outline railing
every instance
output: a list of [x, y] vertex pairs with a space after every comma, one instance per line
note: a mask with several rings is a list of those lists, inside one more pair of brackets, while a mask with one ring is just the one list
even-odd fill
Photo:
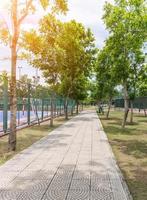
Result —
[[[23, 83], [19, 81], [17, 81], [17, 112], [16, 116], [17, 120], [17, 126], [18, 130], [20, 128], [29, 126], [38, 123], [40, 123], [52, 117], [56, 117], [65, 114], [65, 102], [67, 106], [67, 113], [71, 112], [72, 113], [75, 108], [75, 101], [72, 99], [66, 99], [63, 97], [56, 95], [54, 92], [47, 89], [43, 89], [39, 88], [42, 86], [36, 86], [32, 84], [27, 83]], [[0, 79], [0, 136], [9, 133], [10, 127], [10, 119], [11, 115], [10, 110], [10, 94], [9, 83], [7, 78], [3, 77], [3, 79]]]
[[[147, 97], [138, 97], [134, 99], [133, 102], [133, 108], [143, 109], [147, 109]], [[115, 107], [125, 108], [124, 107], [124, 99], [115, 99], [114, 102]], [[130, 106], [130, 100], [129, 102], [129, 108]]]

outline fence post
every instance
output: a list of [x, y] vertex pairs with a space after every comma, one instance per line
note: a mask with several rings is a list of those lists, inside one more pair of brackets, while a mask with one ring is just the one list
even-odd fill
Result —
[[27, 121], [29, 126], [30, 124], [30, 115], [31, 103], [30, 94], [31, 90], [30, 92], [31, 88], [31, 86], [32, 85], [28, 84], [28, 96], [27, 109], [28, 109], [27, 116]]
[[65, 119], [68, 120], [68, 98], [66, 96], [65, 101]]
[[76, 105], [76, 114], [79, 114], [79, 102], [77, 100]]
[[5, 134], [7, 132], [8, 118], [8, 81], [7, 77], [4, 77], [3, 82], [4, 80], [4, 84], [3, 97], [3, 107], [4, 105], [3, 110], [3, 130]]
[[71, 104], [71, 113], [72, 117], [73, 115], [74, 105], [73, 107], [74, 104], [72, 99]]
[[42, 99], [42, 122], [44, 118], [44, 99]]
[[60, 96], [59, 104], [60, 103], [59, 107], [60, 105], [60, 117], [62, 114], [62, 110], [61, 105], [62, 107], [62, 100]]
[[18, 125], [19, 127], [20, 123], [20, 107], [21, 101], [19, 96], [17, 106], [17, 116], [18, 120], [17, 118]]
[[53, 101], [54, 113], [54, 117], [56, 117], [56, 113], [57, 115], [56, 110], [56, 97], [54, 95]]
[[56, 110], [57, 116], [58, 118], [58, 97], [57, 95], [56, 106]]
[[54, 104], [53, 99], [53, 94], [51, 94], [50, 105], [51, 105], [50, 114], [50, 124], [51, 128], [53, 125], [54, 111], [54, 109], [53, 102]]

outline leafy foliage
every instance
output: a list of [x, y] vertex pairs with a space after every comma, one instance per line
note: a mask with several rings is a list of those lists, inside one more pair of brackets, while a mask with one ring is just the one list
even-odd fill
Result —
[[129, 109], [129, 99], [133, 100], [137, 92], [137, 83], [144, 64], [144, 59], [142, 49], [143, 44], [146, 40], [147, 19], [146, 14], [147, 8], [144, 0], [130, 0], [126, 1], [122, 0], [115, 0], [115, 4], [113, 5], [110, 3], [106, 2], [104, 8], [104, 14], [103, 19], [107, 28], [109, 32], [109, 36], [105, 43], [105, 45], [103, 49], [100, 53], [98, 57], [97, 70], [98, 94], [97, 93], [99, 100], [103, 97], [108, 94], [109, 98], [113, 93], [116, 85], [123, 85], [123, 89], [125, 104], [125, 109], [124, 118], [122, 126], [124, 127], [125, 125]]
[[112, 54], [114, 58], [114, 62], [116, 63], [115, 68], [115, 72], [123, 82], [130, 78], [131, 73], [132, 74], [134, 66], [133, 66], [131, 54], [132, 55], [134, 56], [135, 63], [136, 62], [138, 58], [138, 54], [141, 54], [141, 50], [143, 43], [146, 39], [147, 20], [146, 15], [146, 8], [145, 1], [143, 0], [131, 0], [125, 1], [121, 0], [117, 0], [115, 5], [111, 5], [110, 3], [106, 3], [104, 8], [105, 12], [104, 16], [103, 18], [107, 28], [110, 32], [110, 36], [107, 43], [110, 46], [111, 50], [111, 54]]
[[86, 96], [86, 87], [90, 73], [93, 67], [95, 59], [95, 55], [96, 49], [94, 43], [94, 37], [89, 29], [86, 30], [83, 25], [73, 20], [69, 22], [64, 23], [58, 20], [52, 15], [47, 15], [42, 19], [40, 24], [39, 33], [33, 31], [24, 33], [24, 37], [23, 41], [27, 41], [24, 44], [25, 49], [30, 52], [33, 58], [30, 62], [36, 67], [38, 67], [42, 70], [45, 77], [48, 83], [51, 84], [53, 89], [63, 94], [67, 97], [71, 97], [77, 99], [77, 100], [82, 99]]

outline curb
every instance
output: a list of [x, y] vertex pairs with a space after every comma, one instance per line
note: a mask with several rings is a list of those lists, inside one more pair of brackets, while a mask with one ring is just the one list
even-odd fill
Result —
[[99, 132], [100, 131], [104, 132], [102, 133], [105, 134], [106, 141], [109, 145], [108, 144], [112, 158], [112, 162], [118, 173], [118, 175], [120, 179], [121, 183], [126, 195], [127, 200], [133, 200], [133, 198], [130, 192], [127, 184], [121, 170], [115, 157], [111, 146], [108, 139], [107, 135], [104, 130], [103, 126], [100, 119], [99, 118], [98, 113], [97, 115], [98, 121], [100, 128]]

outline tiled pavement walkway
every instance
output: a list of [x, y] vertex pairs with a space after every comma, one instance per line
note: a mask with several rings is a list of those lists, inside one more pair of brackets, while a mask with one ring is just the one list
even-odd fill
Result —
[[128, 200], [128, 194], [125, 183], [124, 183], [117, 167], [105, 134], [103, 131], [101, 124], [95, 112], [93, 111], [85, 111], [55, 130], [46, 137], [45, 137], [13, 158], [4, 165], [0, 167], [0, 200]]

